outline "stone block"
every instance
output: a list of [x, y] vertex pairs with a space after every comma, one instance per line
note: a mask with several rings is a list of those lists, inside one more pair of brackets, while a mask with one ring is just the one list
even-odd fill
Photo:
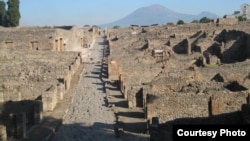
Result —
[[211, 111], [212, 112], [210, 112], [212, 116], [221, 114], [222, 112], [223, 114], [223, 111], [221, 103], [224, 103], [224, 99], [219, 97], [211, 97], [211, 105], [210, 103], [211, 109], [210, 107]]
[[57, 85], [57, 99], [59, 100], [63, 100], [65, 91], [65, 87], [64, 84], [60, 83]]
[[55, 107], [57, 103], [57, 88], [53, 85], [50, 89], [43, 94], [42, 95], [43, 111], [53, 111], [53, 110]]
[[6, 127], [4, 125], [0, 125], [0, 141], [7, 141], [7, 136]]

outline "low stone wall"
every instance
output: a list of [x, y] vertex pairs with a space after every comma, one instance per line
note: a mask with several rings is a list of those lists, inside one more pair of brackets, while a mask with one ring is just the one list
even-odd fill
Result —
[[57, 87], [53, 85], [47, 90], [47, 91], [42, 94], [43, 110], [44, 112], [53, 111], [57, 103]]
[[235, 25], [239, 23], [239, 22], [238, 18], [217, 18], [219, 19], [214, 19], [214, 23], [218, 24], [219, 25]]
[[143, 107], [143, 88], [140, 86], [133, 86], [132, 88], [131, 86], [131, 90], [130, 88], [127, 93], [128, 107], [131, 108], [139, 107]]
[[151, 95], [153, 96], [147, 98], [147, 104], [146, 108], [147, 114], [147, 120], [150, 120], [149, 121], [154, 117], [158, 117], [160, 122], [161, 123], [169, 121], [180, 118], [190, 118], [205, 117], [209, 117], [217, 115], [220, 115], [228, 113], [240, 111], [242, 105], [247, 103], [247, 95], [243, 93], [230, 93], [222, 94], [224, 93], [219, 94], [217, 93], [211, 96], [207, 95], [198, 95], [179, 93], [180, 94], [162, 95]]
[[120, 72], [120, 65], [118, 61], [116, 60], [109, 60], [108, 65], [108, 76], [109, 80], [117, 80], [118, 81], [119, 80]]
[[217, 94], [212, 96], [211, 99], [211, 105], [210, 103], [211, 109], [211, 116], [218, 115], [225, 113], [235, 112], [236, 111], [240, 111], [242, 105], [247, 103], [247, 96], [243, 93], [220, 93], [222, 94]]
[[152, 117], [159, 117], [159, 120], [161, 123], [183, 117], [208, 117], [209, 115], [209, 108], [208, 110], [209, 104], [209, 97], [203, 96], [199, 96], [180, 94], [175, 94], [173, 95], [161, 95], [152, 97], [148, 97], [147, 104], [147, 120], [151, 120]]

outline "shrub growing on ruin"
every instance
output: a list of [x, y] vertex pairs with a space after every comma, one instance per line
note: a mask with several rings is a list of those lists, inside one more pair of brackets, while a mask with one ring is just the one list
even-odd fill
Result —
[[238, 20], [241, 21], [246, 21], [246, 18], [242, 16], [238, 16]]
[[10, 0], [6, 3], [8, 4], [8, 9], [6, 15], [6, 26], [9, 27], [15, 27], [19, 25], [19, 21], [21, 17], [19, 10], [19, 2], [20, 4], [19, 0]]
[[121, 27], [117, 25], [113, 27], [113, 29], [117, 29]]
[[206, 17], [204, 17], [200, 19], [200, 23], [208, 23], [212, 20]]
[[199, 23], [199, 21], [198, 20], [194, 20], [190, 23]]
[[177, 25], [181, 25], [185, 23], [184, 22], [183, 20], [178, 20]]

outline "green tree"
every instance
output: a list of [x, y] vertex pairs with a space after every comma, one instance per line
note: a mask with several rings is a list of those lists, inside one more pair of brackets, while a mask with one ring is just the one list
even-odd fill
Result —
[[5, 25], [5, 21], [6, 9], [5, 10], [6, 5], [4, 1], [0, 1], [0, 26], [4, 26]]
[[212, 20], [206, 17], [204, 17], [200, 19], [200, 23], [208, 23]]
[[241, 21], [246, 21], [246, 18], [242, 16], [238, 16], [238, 20]]
[[177, 25], [181, 25], [185, 23], [183, 20], [178, 20], [177, 23]]
[[198, 20], [194, 20], [190, 23], [199, 23], [199, 21]]
[[119, 25], [115, 25], [113, 28], [113, 29], [117, 29], [121, 27]]
[[6, 26], [9, 27], [14, 27], [19, 25], [19, 21], [21, 17], [19, 10], [19, 4], [20, 4], [19, 0], [10, 0], [6, 3], [8, 4], [8, 9], [6, 15]]

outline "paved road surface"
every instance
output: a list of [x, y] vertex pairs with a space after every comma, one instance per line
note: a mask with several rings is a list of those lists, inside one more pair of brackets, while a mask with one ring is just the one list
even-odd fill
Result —
[[104, 92], [104, 84], [101, 79], [101, 74], [102, 64], [100, 64], [102, 58], [104, 48], [102, 42], [103, 41], [102, 37], [97, 37], [95, 43], [89, 50], [88, 58], [90, 62], [94, 62], [95, 63], [85, 64], [82, 77], [76, 89], [76, 91], [73, 97], [71, 106], [64, 119], [63, 124], [55, 135], [52, 139], [54, 141], [119, 141], [120, 139], [115, 137], [114, 130], [115, 117], [113, 112], [107, 107], [104, 100], [106, 96]]

